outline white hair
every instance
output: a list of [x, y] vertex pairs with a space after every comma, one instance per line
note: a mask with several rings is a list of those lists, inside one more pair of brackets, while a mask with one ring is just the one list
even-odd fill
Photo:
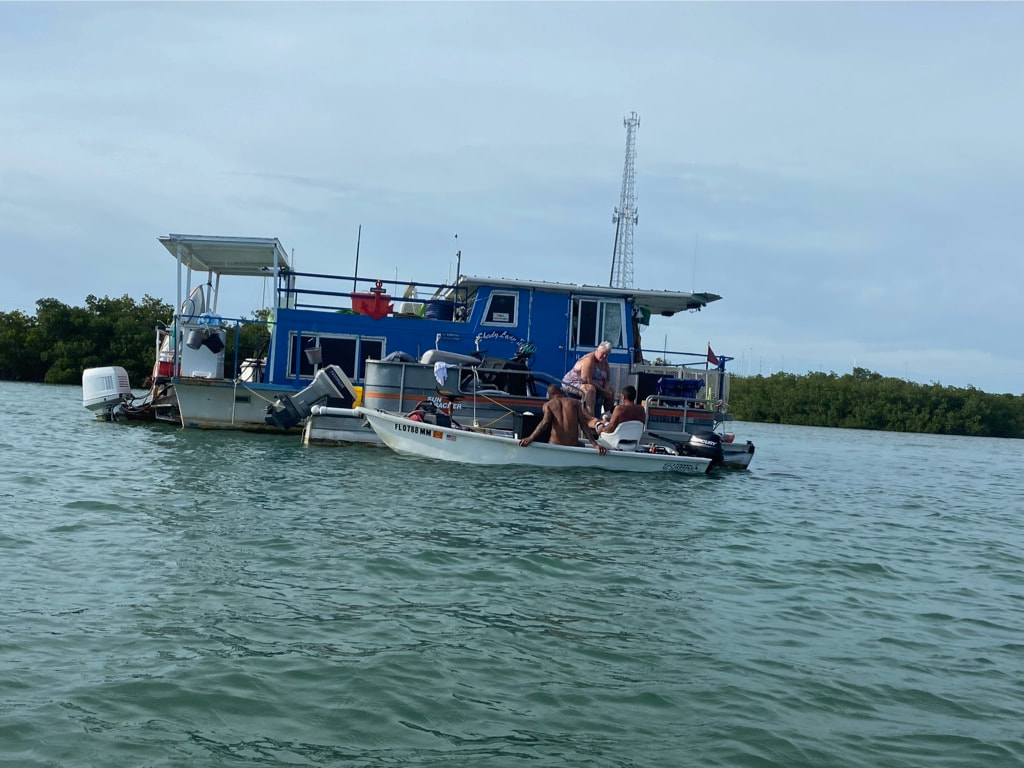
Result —
[[597, 347], [597, 349], [603, 349], [610, 352], [612, 348], [612, 344], [606, 340], [600, 343]]

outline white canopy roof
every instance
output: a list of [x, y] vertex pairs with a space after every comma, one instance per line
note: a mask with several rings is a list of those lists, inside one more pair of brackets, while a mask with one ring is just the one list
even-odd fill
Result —
[[559, 293], [627, 298], [631, 299], [635, 305], [655, 315], [668, 315], [687, 310], [698, 309], [711, 302], [721, 299], [719, 295], [708, 293], [697, 293], [569, 284], [539, 281], [531, 281], [503, 278], [489, 278], [466, 276], [460, 276], [459, 285], [473, 291], [483, 285], [513, 288], [524, 288]]
[[158, 239], [176, 260], [180, 251], [182, 264], [193, 270], [216, 273], [220, 275], [265, 276], [273, 274], [275, 267], [279, 269], [289, 268], [289, 264], [285, 250], [277, 238], [227, 237], [171, 234]]

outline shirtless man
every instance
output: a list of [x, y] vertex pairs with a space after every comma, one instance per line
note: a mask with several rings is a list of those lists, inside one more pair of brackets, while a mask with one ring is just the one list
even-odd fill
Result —
[[635, 387], [627, 384], [621, 391], [622, 404], [616, 406], [612, 412], [610, 419], [606, 422], [596, 418], [589, 421], [588, 426], [597, 433], [614, 431], [622, 422], [637, 421], [646, 424], [646, 412], [644, 408], [636, 403], [637, 393]]
[[[548, 400], [543, 407], [543, 417], [533, 433], [521, 439], [519, 444], [524, 447], [528, 446], [546, 427], [550, 426], [551, 431], [550, 443], [563, 446], [577, 446], [581, 427], [587, 420], [580, 401], [565, 396], [561, 388], [555, 384], [550, 384], [547, 391]], [[607, 453], [607, 449], [597, 443], [595, 439], [588, 434], [586, 439], [603, 455]]]

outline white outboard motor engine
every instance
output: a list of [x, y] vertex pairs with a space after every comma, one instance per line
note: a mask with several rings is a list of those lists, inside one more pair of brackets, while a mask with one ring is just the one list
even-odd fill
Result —
[[724, 452], [721, 435], [712, 431], [702, 431], [691, 434], [689, 441], [680, 445], [680, 453], [684, 455], [711, 459], [713, 466], [721, 466], [724, 462]]
[[350, 380], [338, 365], [328, 365], [318, 371], [311, 384], [296, 394], [279, 396], [266, 409], [265, 423], [286, 430], [290, 429], [309, 416], [313, 405], [330, 397], [343, 399], [347, 390], [355, 398], [355, 392]]
[[83, 406], [94, 413], [99, 420], [112, 421], [120, 405], [133, 399], [128, 373], [123, 367], [111, 366], [107, 367], [84, 369], [82, 376]]

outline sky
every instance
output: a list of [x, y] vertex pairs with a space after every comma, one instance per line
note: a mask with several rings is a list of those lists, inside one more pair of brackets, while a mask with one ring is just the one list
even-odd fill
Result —
[[[699, 312], [654, 319], [644, 345], [690, 353], [709, 345], [739, 374], [872, 371], [917, 382], [1024, 395], [1022, 312], [1024, 220], [1024, 3], [740, 2], [0, 3], [0, 311], [33, 313], [43, 297], [82, 307], [88, 295], [176, 300], [176, 265], [156, 239], [169, 233], [278, 237], [300, 271], [353, 274], [359, 230], [359, 276], [437, 283], [455, 275], [459, 250], [463, 274], [607, 285], [625, 157], [625, 115], [638, 112], [633, 284], [637, 288], [708, 291], [724, 297]], [[251, 279], [220, 311], [245, 316], [267, 303]]]

